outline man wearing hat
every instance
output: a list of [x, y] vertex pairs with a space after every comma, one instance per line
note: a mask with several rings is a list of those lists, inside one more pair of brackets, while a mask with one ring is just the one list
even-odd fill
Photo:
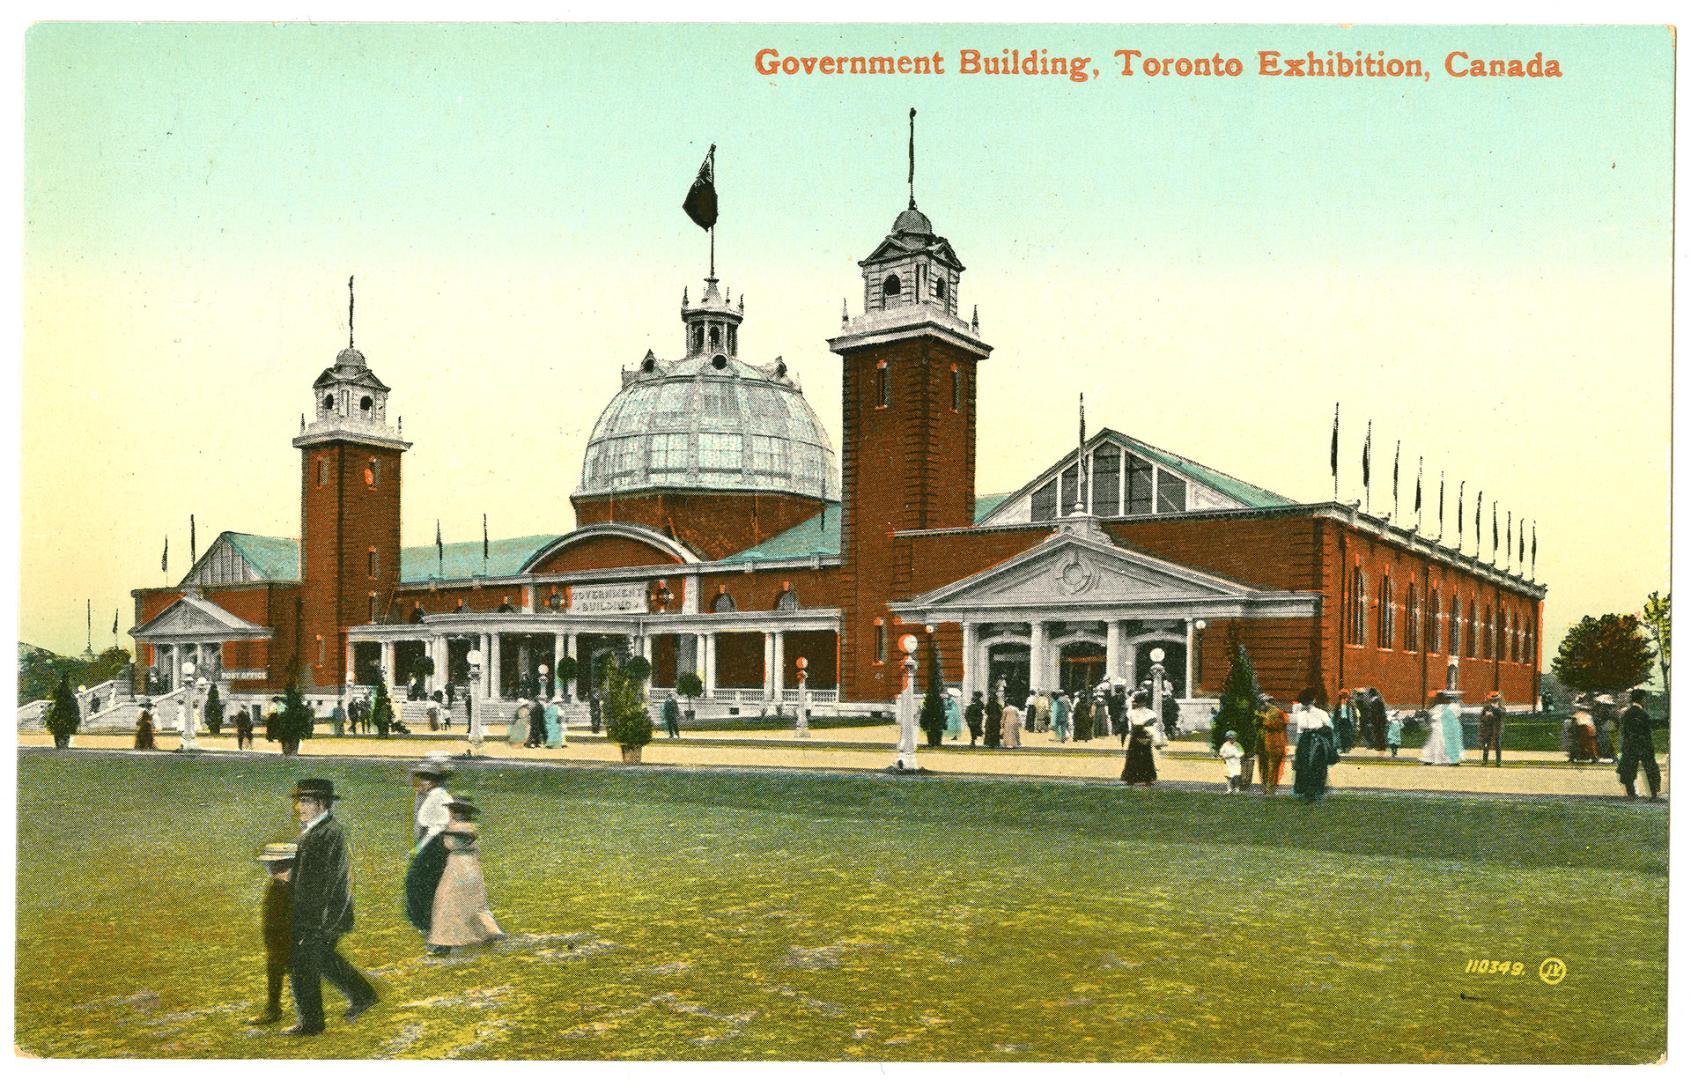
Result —
[[1638, 769], [1642, 765], [1649, 790], [1649, 799], [1658, 799], [1660, 786], [1660, 772], [1655, 757], [1649, 716], [1643, 706], [1648, 694], [1642, 689], [1634, 689], [1630, 696], [1630, 704], [1619, 720], [1621, 748], [1617, 771], [1628, 798], [1636, 798], [1635, 782]]
[[1488, 695], [1479, 715], [1479, 735], [1482, 752], [1482, 766], [1487, 764], [1492, 754], [1495, 753], [1496, 764], [1501, 767], [1501, 746], [1505, 715], [1500, 691], [1492, 691]]
[[303, 779], [295, 786], [293, 797], [302, 829], [298, 842], [294, 876], [293, 945], [289, 972], [299, 1022], [284, 1034], [299, 1036], [317, 1035], [325, 1031], [321, 983], [325, 979], [348, 998], [347, 1021], [354, 1020], [377, 1002], [377, 994], [366, 978], [337, 953], [338, 939], [353, 928], [353, 904], [349, 850], [344, 831], [330, 811], [336, 798], [331, 780]]

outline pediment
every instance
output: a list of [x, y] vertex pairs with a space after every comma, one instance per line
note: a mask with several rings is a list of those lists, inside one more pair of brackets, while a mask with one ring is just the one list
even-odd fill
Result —
[[245, 639], [259, 637], [267, 638], [272, 634], [269, 629], [249, 622], [200, 597], [190, 595], [180, 598], [151, 620], [131, 631], [132, 636], [139, 638], [198, 637], [215, 640]]
[[1059, 536], [1008, 564], [930, 596], [932, 602], [973, 607], [1037, 607], [1057, 604], [1122, 605], [1240, 597], [1250, 590], [1146, 556], [1078, 538]]

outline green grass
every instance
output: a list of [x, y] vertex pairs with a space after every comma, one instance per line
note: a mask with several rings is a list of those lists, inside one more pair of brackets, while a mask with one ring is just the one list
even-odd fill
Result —
[[[484, 859], [494, 908], [513, 940], [479, 954], [427, 962], [399, 907], [412, 801], [400, 763], [20, 753], [16, 1045], [50, 1056], [812, 1059], [1642, 1062], [1665, 1049], [1667, 818], [1659, 804], [1342, 795], [1321, 804], [1084, 784], [705, 771], [475, 765], [457, 779], [486, 810]], [[286, 793], [296, 777], [333, 777], [354, 847], [359, 919], [344, 951], [378, 979], [384, 1003], [352, 1028], [339, 1021], [340, 999], [329, 991], [330, 1033], [317, 1040], [286, 1040], [242, 1026], [262, 988], [257, 847], [290, 834]], [[1523, 976], [1464, 974], [1469, 959], [1521, 960]], [[1551, 954], [1568, 962], [1567, 980], [1548, 987], [1533, 972]]]

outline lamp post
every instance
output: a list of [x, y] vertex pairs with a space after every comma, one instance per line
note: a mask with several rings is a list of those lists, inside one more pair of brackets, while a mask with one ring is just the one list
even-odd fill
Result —
[[1200, 618], [1193, 622], [1194, 639], [1193, 654], [1191, 665], [1192, 677], [1189, 681], [1187, 692], [1189, 698], [1197, 697], [1197, 685], [1202, 672], [1202, 651], [1204, 634], [1207, 628], [1207, 621]]
[[87, 700], [87, 688], [86, 684], [79, 684], [77, 690], [77, 703], [80, 719], [86, 722], [88, 715]]
[[544, 698], [549, 700], [553, 695], [552, 683], [550, 677], [550, 667], [543, 663], [538, 665], [537, 669]]
[[914, 687], [917, 662], [914, 656], [918, 643], [914, 634], [904, 634], [898, 641], [899, 648], [903, 654], [901, 665], [902, 674], [901, 687], [895, 704], [899, 727], [899, 736], [895, 766], [896, 770], [913, 772], [917, 770], [916, 751], [916, 707]]
[[809, 738], [810, 734], [808, 721], [809, 701], [807, 682], [808, 660], [801, 655], [795, 661], [798, 683], [796, 713], [796, 738]]
[[1149, 671], [1152, 687], [1152, 701], [1151, 705], [1158, 718], [1157, 723], [1161, 723], [1163, 695], [1163, 686], [1166, 672], [1163, 663], [1167, 653], [1159, 647], [1153, 649], [1150, 654], [1152, 665]]
[[483, 736], [481, 710], [478, 706], [481, 673], [482, 655], [479, 649], [471, 649], [466, 658], [469, 666], [470, 692], [467, 706], [469, 719], [468, 730], [469, 748], [465, 756], [473, 756], [482, 748]]
[[181, 666], [182, 671], [185, 708], [181, 725], [181, 744], [179, 749], [185, 751], [193, 751], [198, 749], [195, 726], [195, 711], [196, 685], [195, 676], [196, 666], [193, 661], [184, 661]]

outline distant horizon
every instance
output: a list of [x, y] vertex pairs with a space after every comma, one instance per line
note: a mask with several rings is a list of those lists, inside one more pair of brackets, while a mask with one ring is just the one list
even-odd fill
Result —
[[[358, 276], [358, 344], [408, 420], [403, 545], [479, 537], [483, 512], [495, 537], [568, 532], [586, 437], [628, 366], [681, 351], [676, 302], [704, 276], [707, 241], [679, 206], [708, 144], [718, 145], [717, 275], [748, 301], [741, 353], [759, 363], [783, 354], [838, 451], [839, 369], [823, 341], [862, 300], [857, 267], [906, 203], [906, 111], [917, 106], [916, 200], [967, 266], [958, 295], [996, 351], [981, 367], [978, 494], [1015, 491], [1073, 446], [1079, 391], [1092, 429], [1110, 427], [1305, 503], [1328, 501], [1327, 448], [1334, 400], [1344, 408], [1341, 502], [1360, 497], [1361, 434], [1372, 417], [1375, 498], [1403, 438], [1402, 505], [1410, 506], [1416, 460], [1425, 457], [1424, 502], [1433, 507], [1442, 468], [1452, 515], [1459, 481], [1540, 525], [1538, 581], [1546, 583], [1544, 665], [1581, 615], [1634, 611], [1669, 582], [1672, 38], [1667, 28], [1026, 27], [626, 26], [39, 24], [27, 34], [20, 641], [76, 656], [91, 595], [97, 646], [115, 605], [126, 650], [135, 588], [175, 583], [186, 571], [190, 512], [204, 547], [223, 530], [298, 538], [298, 455], [289, 445], [315, 376], [346, 342], [346, 276]], [[1557, 55], [1563, 79], [1412, 83], [1003, 79], [831, 81], [756, 75], [755, 53], [916, 47], [1042, 48], [1102, 58], [1121, 45], [1169, 51], [1368, 47], [1439, 57], [1443, 49]], [[1626, 508], [1625, 543], [1585, 503]], [[172, 574], [157, 571], [168, 533]]]

